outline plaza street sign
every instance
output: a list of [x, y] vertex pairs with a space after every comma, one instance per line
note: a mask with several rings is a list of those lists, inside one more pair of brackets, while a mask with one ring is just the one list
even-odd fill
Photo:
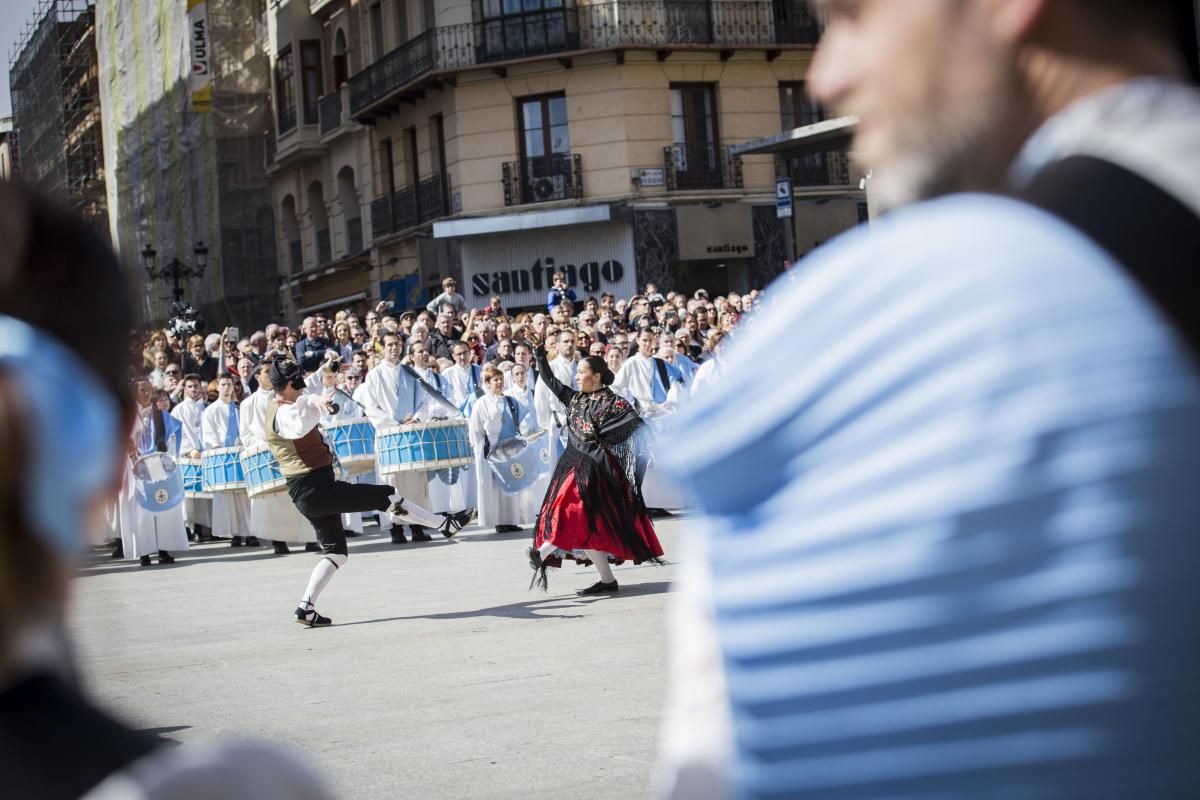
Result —
[[793, 206], [792, 185], [789, 178], [778, 178], [776, 181], [776, 202], [777, 218], [787, 218], [793, 216]]

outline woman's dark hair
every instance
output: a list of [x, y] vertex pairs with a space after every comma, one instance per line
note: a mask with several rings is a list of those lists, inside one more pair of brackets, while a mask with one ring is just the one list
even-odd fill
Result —
[[605, 361], [599, 356], [589, 356], [581, 360], [594, 372], [601, 376], [602, 386], [611, 386], [615, 379], [615, 375], [607, 365]]

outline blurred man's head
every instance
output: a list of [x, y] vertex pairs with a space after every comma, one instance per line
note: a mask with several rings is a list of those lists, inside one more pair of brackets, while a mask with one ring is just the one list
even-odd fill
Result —
[[1007, 171], [1022, 144], [1043, 122], [1076, 99], [1136, 75], [1184, 71], [1170, 31], [1171, 0], [924, 0], [914, 3], [891, 0], [817, 0], [827, 16], [827, 27], [807, 79], [815, 98], [834, 113], [859, 117], [854, 149], [859, 160], [873, 171], [872, 192], [884, 208], [958, 190], [994, 190], [1004, 185]]

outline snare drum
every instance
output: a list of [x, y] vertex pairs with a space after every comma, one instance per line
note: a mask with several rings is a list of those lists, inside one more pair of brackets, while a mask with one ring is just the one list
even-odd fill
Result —
[[286, 479], [282, 474], [277, 460], [265, 443], [261, 443], [242, 452], [240, 459], [245, 479], [246, 490], [249, 497], [257, 498], [286, 489]]
[[551, 445], [551, 437], [545, 430], [538, 430], [527, 436], [516, 436], [501, 441], [492, 449], [487, 458], [487, 462], [501, 489], [506, 494], [516, 494], [530, 487], [550, 469], [552, 460]]
[[354, 419], [342, 419], [323, 424], [326, 434], [339, 461], [351, 476], [365, 473], [374, 469], [375, 459], [375, 444], [376, 434], [373, 426], [368, 420]]
[[376, 471], [381, 475], [418, 471], [431, 471], [449, 467], [465, 466], [474, 462], [468, 438], [468, 425], [466, 419], [453, 419], [394, 426], [378, 430], [375, 446], [378, 466]]
[[203, 486], [202, 459], [185, 458], [181, 457], [176, 461], [182, 472], [185, 495], [188, 499], [211, 499], [211, 493], [205, 491]]
[[244, 473], [240, 462], [241, 446], [237, 447], [215, 448], [202, 452], [202, 479], [204, 491], [210, 492], [245, 490]]

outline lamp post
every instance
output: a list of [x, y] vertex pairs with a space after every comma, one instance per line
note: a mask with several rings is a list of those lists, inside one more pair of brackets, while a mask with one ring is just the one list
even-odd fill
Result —
[[185, 263], [174, 257], [164, 266], [160, 268], [156, 266], [157, 253], [149, 244], [141, 253], [148, 278], [152, 281], [159, 280], [170, 280], [173, 284], [173, 295], [175, 303], [181, 303], [184, 293], [182, 282], [186, 279], [202, 277], [207, 264], [208, 248], [204, 246], [203, 242], [197, 242], [193, 250], [195, 258], [194, 264], [190, 265]]

